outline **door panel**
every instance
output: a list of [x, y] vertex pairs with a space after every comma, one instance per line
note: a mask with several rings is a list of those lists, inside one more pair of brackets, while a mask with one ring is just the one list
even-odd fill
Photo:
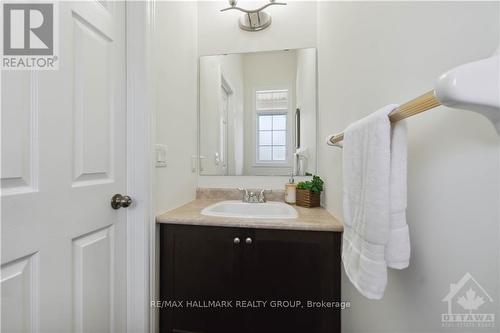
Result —
[[28, 192], [36, 190], [37, 158], [38, 147], [37, 144], [37, 108], [38, 102], [36, 94], [37, 80], [36, 74], [28, 72], [15, 72], [5, 71], [1, 73], [4, 81], [13, 83], [6, 86], [2, 86], [2, 116], [1, 127], [2, 139], [1, 184], [3, 193], [8, 194]]
[[2, 294], [2, 313], [1, 317], [2, 325], [2, 332], [33, 332], [38, 326], [38, 303], [36, 297], [38, 293], [39, 280], [38, 269], [38, 254], [33, 254], [28, 256], [14, 261], [8, 264], [2, 266], [1, 272]]
[[[73, 266], [74, 294], [73, 305], [75, 310], [74, 317], [74, 332], [108, 332], [112, 331], [113, 321], [113, 285], [115, 277], [113, 273], [114, 261], [114, 230], [112, 225], [110, 227], [91, 233], [73, 240]], [[100, 303], [105, 301], [105, 305]]]
[[59, 70], [34, 72], [22, 71], [2, 71], [2, 165], [1, 182], [2, 222], [1, 285], [2, 291], [1, 332], [106, 332], [125, 331], [126, 317], [126, 215], [124, 210], [115, 211], [110, 206], [110, 199], [116, 193], [126, 194], [125, 24], [125, 4], [121, 2], [65, 2], [59, 2]]
[[183, 308], [166, 307], [160, 310], [160, 332], [165, 333], [185, 332], [202, 333], [232, 333], [241, 331], [240, 310], [233, 308], [219, 308], [215, 307], [205, 308], [186, 307], [186, 301], [233, 301], [233, 307], [239, 291], [244, 287], [239, 284], [241, 268], [241, 252], [242, 244], [234, 244], [234, 237], [241, 237], [242, 230], [231, 228], [161, 225], [160, 270], [160, 300], [165, 301], [184, 301]]
[[221, 100], [219, 137], [220, 135], [219, 144], [219, 164], [218, 166], [221, 171], [217, 174], [223, 175], [227, 175], [228, 165], [228, 123], [229, 95], [225, 88], [222, 85], [221, 90]]
[[[74, 186], [112, 181], [112, 155], [113, 149], [112, 145], [113, 121], [111, 90], [112, 77], [109, 64], [113, 41], [111, 29], [105, 25], [106, 30], [100, 28], [74, 13], [73, 18], [75, 71], [74, 84], [74, 110], [75, 114], [74, 147]], [[96, 76], [101, 76], [101, 80], [95, 80]]]
[[312, 309], [307, 307], [307, 301], [340, 301], [340, 233], [254, 229], [252, 245], [246, 247], [244, 252], [245, 262], [243, 275], [249, 287], [248, 298], [256, 300], [278, 301], [290, 301], [290, 303], [275, 303], [274, 307], [250, 309], [248, 313], [246, 323], [249, 332], [270, 333], [332, 332], [340, 333], [340, 310], [330, 309]]

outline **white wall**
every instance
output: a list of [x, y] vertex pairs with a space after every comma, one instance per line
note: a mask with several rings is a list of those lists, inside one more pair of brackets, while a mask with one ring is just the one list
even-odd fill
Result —
[[[273, 22], [269, 28], [258, 33], [242, 31], [238, 26], [238, 19], [242, 12], [230, 11], [221, 13], [220, 9], [227, 7], [227, 1], [199, 1], [198, 6], [198, 51], [200, 56], [230, 53], [277, 50], [312, 47], [316, 47], [316, 29], [317, 3], [310, 1], [291, 1], [284, 7], [277, 6], [269, 8], [269, 12], [272, 16]], [[271, 185], [275, 188], [283, 188], [289, 177], [272, 177], [266, 176], [244, 177], [232, 177], [200, 176], [198, 185], [215, 187], [219, 184], [224, 187], [253, 186], [260, 184], [267, 188]], [[239, 6], [252, 8], [262, 3], [247, 1], [238, 1]], [[220, 178], [225, 178], [222, 182]]]
[[191, 156], [196, 155], [197, 145], [197, 18], [196, 2], [169, 2], [157, 1], [156, 6], [155, 58], [154, 69], [156, 76], [156, 105], [157, 109], [156, 130], [157, 135], [156, 142], [168, 145], [168, 155], [167, 168], [156, 168], [156, 205], [158, 213], [166, 211], [194, 199], [197, 182], [197, 174], [191, 170]]
[[[409, 131], [408, 217], [412, 243], [412, 257], [409, 269], [390, 272], [387, 291], [382, 301], [370, 301], [360, 296], [344, 275], [342, 283], [343, 299], [352, 301], [352, 310], [343, 311], [343, 332], [363, 333], [368, 332], [400, 333], [409, 332], [498, 332], [498, 329], [441, 329], [440, 314], [447, 312], [446, 304], [440, 301], [449, 290], [449, 284], [458, 281], [466, 272], [470, 272], [494, 298], [494, 305], [481, 307], [481, 313], [494, 312], [499, 323], [499, 191], [500, 185], [499, 150], [499, 138], [490, 122], [478, 114], [444, 107], [408, 119]], [[499, 3], [435, 2], [395, 2], [375, 3], [353, 2], [323, 2], [318, 5], [319, 104], [320, 138], [343, 129], [350, 123], [389, 103], [406, 101], [431, 89], [437, 76], [456, 65], [489, 56], [499, 43]], [[322, 144], [319, 151], [321, 176], [326, 178], [326, 202], [328, 210], [341, 217], [342, 151]]]

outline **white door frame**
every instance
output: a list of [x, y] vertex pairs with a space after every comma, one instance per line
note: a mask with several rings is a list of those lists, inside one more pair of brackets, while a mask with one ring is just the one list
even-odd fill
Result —
[[154, 30], [154, 17], [155, 11], [154, 0], [126, 2], [127, 101], [127, 179], [128, 193], [135, 201], [134, 208], [127, 211], [127, 333], [156, 332], [156, 318], [155, 311], [151, 311], [150, 300], [155, 299], [155, 244], [154, 240], [155, 220], [155, 212], [153, 190], [155, 172], [154, 171], [155, 113], [154, 92], [151, 72], [152, 48], [152, 42]]

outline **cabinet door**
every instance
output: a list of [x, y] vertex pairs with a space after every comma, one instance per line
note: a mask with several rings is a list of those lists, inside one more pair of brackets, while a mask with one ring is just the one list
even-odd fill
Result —
[[162, 225], [160, 236], [160, 300], [165, 301], [183, 301], [183, 308], [177, 308], [170, 306], [160, 309], [160, 332], [181, 332], [212, 333], [237, 332], [242, 323], [236, 310], [230, 308], [202, 307], [198, 308], [188, 307], [188, 301], [196, 301], [203, 306], [204, 302], [213, 301], [234, 300], [239, 289], [241, 257], [241, 244], [234, 244], [234, 237], [240, 237], [241, 229], [213, 227]]
[[267, 301], [266, 307], [253, 309], [246, 316], [245, 321], [249, 331], [256, 333], [285, 333], [304, 332], [313, 333], [317, 332], [340, 333], [340, 309], [314, 309], [307, 306], [307, 301], [340, 301], [340, 233], [273, 230], [255, 229], [252, 238], [252, 245], [245, 244], [244, 251], [245, 262], [242, 275], [249, 292], [247, 296], [254, 300]]

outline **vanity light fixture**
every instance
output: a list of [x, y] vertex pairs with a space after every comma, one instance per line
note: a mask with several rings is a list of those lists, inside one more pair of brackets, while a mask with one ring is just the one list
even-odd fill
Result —
[[253, 10], [247, 10], [237, 6], [237, 0], [229, 0], [230, 7], [225, 8], [220, 10], [221, 12], [234, 9], [246, 13], [240, 17], [239, 21], [239, 25], [242, 30], [249, 31], [260, 31], [265, 29], [271, 25], [272, 20], [271, 16], [267, 13], [263, 11], [267, 7], [275, 5], [287, 5], [283, 2], [276, 2], [276, 0], [268, 0], [270, 2], [261, 7]]

